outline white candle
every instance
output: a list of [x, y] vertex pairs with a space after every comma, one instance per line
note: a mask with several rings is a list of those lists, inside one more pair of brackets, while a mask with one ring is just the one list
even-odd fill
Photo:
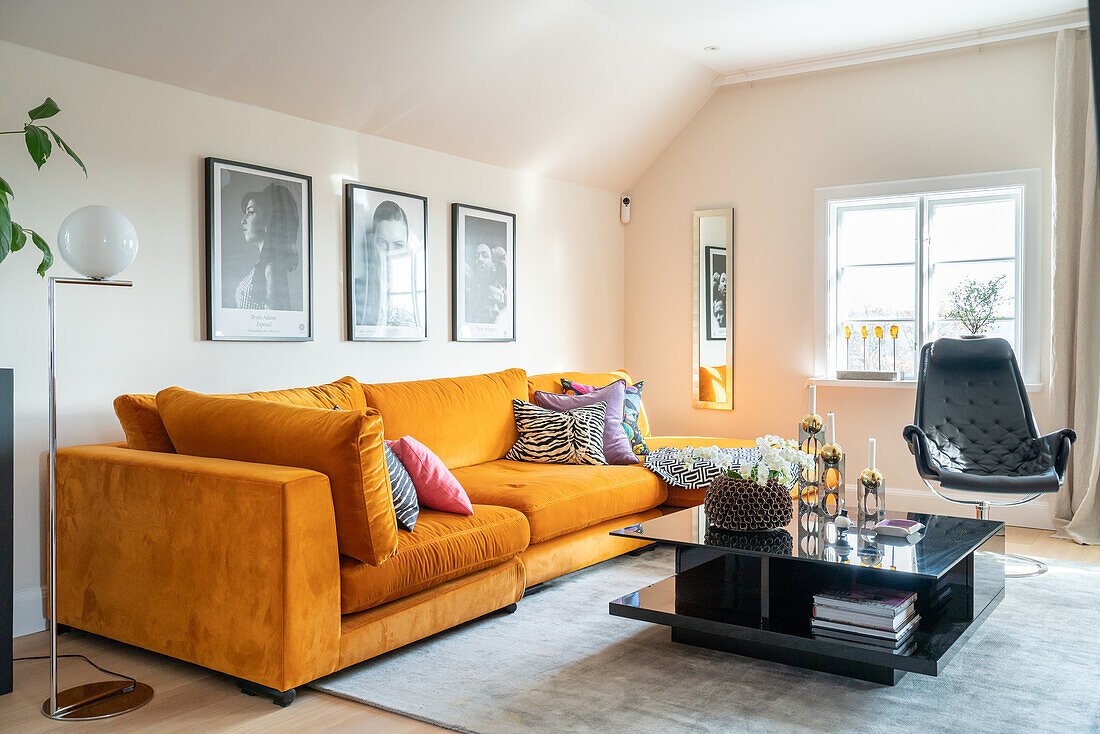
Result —
[[826, 428], [826, 436], [825, 438], [826, 444], [830, 444], [835, 443], [835, 431], [834, 414], [830, 412], [827, 413]]
[[811, 385], [809, 388], [810, 403], [809, 404], [809, 412], [811, 415], [816, 414], [816, 385]]
[[875, 462], [876, 458], [876, 439], [872, 437], [873, 438], [869, 438], [869, 451], [868, 468], [872, 469], [876, 468]]

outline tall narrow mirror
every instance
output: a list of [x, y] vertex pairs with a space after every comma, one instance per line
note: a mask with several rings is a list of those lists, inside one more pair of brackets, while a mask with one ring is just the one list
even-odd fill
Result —
[[693, 274], [694, 311], [693, 364], [693, 406], [699, 409], [733, 410], [733, 337], [734, 269], [733, 208], [696, 210], [693, 217], [694, 261]]

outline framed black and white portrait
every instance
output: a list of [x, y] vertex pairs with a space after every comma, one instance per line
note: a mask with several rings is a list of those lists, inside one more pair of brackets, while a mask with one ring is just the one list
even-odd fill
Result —
[[515, 238], [516, 218], [514, 214], [456, 203], [452, 205], [453, 337], [455, 341], [515, 341]]
[[207, 286], [206, 337], [212, 340], [273, 341], [308, 341], [313, 339], [312, 297], [312, 182], [309, 176], [214, 158], [206, 158], [206, 220], [207, 230], [206, 275]]
[[356, 341], [414, 341], [427, 339], [426, 252], [427, 197], [348, 183], [345, 187], [346, 263], [348, 339]]
[[713, 246], [704, 246], [705, 268], [705, 280], [706, 288], [702, 290], [704, 311], [707, 315], [707, 325], [706, 336], [707, 340], [725, 340], [727, 331], [727, 296], [728, 280], [727, 269], [727, 251], [725, 247]]

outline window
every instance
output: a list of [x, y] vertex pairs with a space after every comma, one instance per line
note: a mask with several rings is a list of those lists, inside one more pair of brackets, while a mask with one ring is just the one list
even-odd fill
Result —
[[1035, 307], [1039, 304], [1032, 291], [1038, 286], [1037, 242], [1037, 213], [1033, 210], [1039, 187], [1037, 170], [818, 190], [818, 225], [824, 230], [825, 330], [819, 374], [835, 375], [838, 370], [899, 370], [903, 379], [913, 380], [920, 346], [937, 338], [967, 333], [961, 322], [948, 318], [951, 291], [970, 279], [982, 284], [997, 279], [1004, 299], [986, 333], [1005, 338], [1012, 344], [1027, 378], [1038, 380]]

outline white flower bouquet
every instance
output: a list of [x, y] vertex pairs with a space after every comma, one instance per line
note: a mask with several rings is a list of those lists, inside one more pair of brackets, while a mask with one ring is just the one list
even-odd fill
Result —
[[766, 435], [755, 440], [760, 454], [759, 460], [755, 463], [735, 463], [726, 452], [716, 446], [696, 448], [686, 447], [679, 452], [679, 459], [689, 468], [697, 461], [708, 461], [718, 467], [726, 477], [753, 481], [763, 487], [772, 478], [784, 485], [790, 485], [794, 482], [796, 469], [794, 467], [806, 468], [814, 465], [814, 457], [800, 450], [797, 442], [774, 435]]

